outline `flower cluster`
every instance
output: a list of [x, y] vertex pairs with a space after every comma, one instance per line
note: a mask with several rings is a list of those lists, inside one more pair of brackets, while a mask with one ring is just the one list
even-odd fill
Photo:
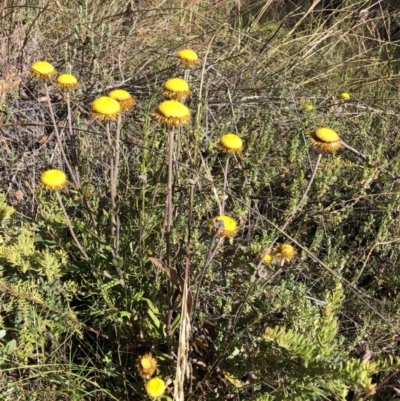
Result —
[[[264, 256], [263, 263], [269, 265], [273, 263], [276, 263], [280, 265], [284, 265], [285, 263], [289, 263], [293, 261], [297, 253], [296, 249], [291, 245], [287, 243], [283, 243], [278, 245], [277, 246], [272, 253], [268, 253]], [[261, 259], [262, 255], [258, 254], [258, 259]]]

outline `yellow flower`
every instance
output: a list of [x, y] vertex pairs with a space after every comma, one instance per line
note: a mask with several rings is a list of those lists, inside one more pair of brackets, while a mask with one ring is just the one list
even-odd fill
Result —
[[313, 111], [314, 107], [312, 104], [305, 104], [303, 107], [304, 110], [308, 112], [309, 112]]
[[346, 92], [342, 92], [340, 95], [341, 99], [345, 100], [349, 100], [350, 98], [350, 94]]
[[60, 190], [66, 186], [67, 184], [67, 179], [66, 175], [63, 171], [56, 169], [51, 169], [42, 173], [41, 178], [41, 182], [43, 186], [47, 189], [54, 191], [56, 191]]
[[45, 79], [50, 79], [56, 72], [53, 66], [53, 65], [46, 61], [39, 61], [35, 63], [34, 63], [31, 68], [31, 74], [35, 76], [36, 78]]
[[157, 377], [156, 377], [147, 381], [146, 385], [145, 386], [147, 394], [152, 398], [157, 398], [163, 395], [165, 391], [166, 387], [165, 381]]
[[270, 254], [266, 254], [264, 258], [263, 263], [268, 264], [270, 264], [272, 262], [273, 258]]
[[197, 53], [194, 51], [190, 49], [182, 49], [184, 50], [180, 50], [177, 54], [178, 60], [183, 64], [187, 66], [190, 66], [195, 65], [199, 63], [199, 59]]
[[155, 372], [157, 368], [157, 361], [151, 353], [147, 353], [138, 357], [136, 365], [140, 376], [144, 378], [150, 378]]
[[136, 102], [136, 101], [131, 95], [128, 91], [121, 89], [117, 89], [112, 91], [107, 95], [110, 97], [116, 100], [117, 100], [121, 107], [121, 111], [126, 111], [130, 109], [135, 106]]
[[158, 108], [151, 114], [162, 123], [168, 126], [180, 126], [189, 123], [190, 119], [190, 112], [188, 108], [184, 105], [178, 101], [174, 100], [168, 100], [161, 103]]
[[[215, 217], [211, 220], [208, 227], [212, 230], [217, 230], [220, 237], [232, 237], [238, 232], [238, 228], [236, 223], [235, 220], [228, 216], [224, 215], [222, 215]], [[222, 223], [222, 228], [220, 224], [217, 223]]]
[[65, 91], [69, 91], [74, 89], [78, 87], [79, 84], [77, 79], [74, 75], [70, 74], [61, 74], [57, 79], [57, 81], [55, 85], [56, 86], [60, 89]]
[[191, 94], [188, 83], [184, 80], [180, 78], [173, 78], [166, 81], [163, 88], [163, 93], [165, 97], [172, 99], [179, 100], [183, 100]]
[[314, 146], [324, 151], [333, 152], [341, 148], [342, 146], [341, 140], [336, 132], [326, 127], [322, 127], [310, 133], [309, 138], [313, 145]]
[[111, 120], [115, 119], [120, 115], [121, 111], [121, 107], [118, 101], [108, 96], [102, 96], [94, 101], [92, 104], [92, 114], [94, 118], [102, 120]]
[[297, 252], [293, 246], [287, 243], [282, 244], [278, 245], [273, 255], [273, 257], [283, 265], [285, 262], [289, 262], [293, 260], [297, 253]]
[[220, 140], [220, 144], [225, 151], [229, 153], [234, 153], [239, 152], [241, 151], [243, 147], [243, 143], [241, 138], [235, 134], [231, 133], [230, 133], [223, 135]]

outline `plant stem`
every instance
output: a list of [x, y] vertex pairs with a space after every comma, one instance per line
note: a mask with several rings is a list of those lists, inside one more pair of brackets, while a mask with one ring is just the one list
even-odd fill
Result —
[[[116, 141], [115, 159], [114, 178], [113, 182], [114, 186], [114, 195], [116, 196], [117, 191], [118, 175], [120, 159], [120, 144], [121, 122], [121, 115], [119, 115], [117, 120]], [[114, 245], [115, 255], [117, 256], [119, 252], [119, 247], [120, 227], [120, 223], [118, 211], [115, 211], [116, 215], [115, 217], [116, 221], [116, 228]]]
[[342, 146], [347, 149], [354, 153], [356, 155], [364, 160], [368, 157], [364, 154], [360, 152], [343, 141], [341, 141]]
[[228, 177], [229, 161], [230, 159], [229, 154], [226, 159], [226, 162], [224, 172], [223, 192], [222, 200], [221, 213], [222, 216], [224, 213], [225, 206], [225, 202], [227, 195]]
[[[73, 136], [72, 121], [72, 116], [70, 104], [70, 93], [66, 92], [65, 96], [67, 107], [67, 113], [69, 132], [70, 136], [70, 140], [72, 140]], [[79, 153], [77, 149], [76, 154], [75, 177], [78, 184], [77, 188], [80, 188], [81, 184], [80, 183], [80, 178], [78, 166], [79, 160]]]
[[48, 87], [46, 82], [45, 84], [46, 96], [49, 108], [50, 115], [53, 125], [56, 138], [61, 154], [70, 174], [72, 179], [74, 183], [77, 188], [80, 188], [79, 182], [75, 176], [75, 174], [66, 156], [58, 129], [58, 128], [53, 111], [51, 102]]
[[173, 167], [173, 158], [174, 136], [174, 128], [172, 127], [168, 129], [168, 169], [167, 188], [166, 211], [167, 221], [167, 225], [166, 232], [168, 235], [171, 231], [172, 221], [172, 210], [173, 206], [172, 199], [172, 189]]
[[225, 238], [221, 237], [214, 248], [212, 246], [215, 240], [218, 235], [220, 230], [219, 230], [214, 233], [214, 234], [210, 241], [209, 250], [204, 264], [199, 277], [198, 280], [196, 295], [195, 301], [193, 306], [192, 321], [195, 321], [196, 316], [200, 290], [202, 285], [202, 283], [207, 266], [208, 266], [214, 257], [219, 247]]
[[70, 230], [72, 236], [77, 246], [81, 252], [84, 257], [86, 261], [90, 261], [90, 259], [80, 243], [74, 231], [70, 220], [65, 208], [61, 197], [58, 191], [56, 191], [56, 193], [57, 199], [62, 210], [68, 226]]

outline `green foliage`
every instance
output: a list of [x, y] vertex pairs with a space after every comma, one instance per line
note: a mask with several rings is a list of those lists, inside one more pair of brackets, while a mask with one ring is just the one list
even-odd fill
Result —
[[[287, 385], [279, 391], [272, 392], [273, 399], [282, 400], [289, 396], [296, 400], [313, 400], [319, 397], [333, 397], [339, 400], [345, 400], [350, 388], [360, 388], [367, 394], [375, 394], [376, 383], [373, 383], [373, 377], [382, 372], [399, 369], [400, 363], [400, 358], [383, 358], [373, 362], [368, 359], [364, 360], [350, 357], [349, 353], [344, 346], [345, 340], [338, 332], [339, 324], [338, 315], [342, 306], [343, 298], [343, 291], [341, 285], [337, 284], [335, 289], [327, 295], [322, 303], [320, 315], [314, 313], [314, 325], [306, 327], [301, 330], [299, 328], [293, 329], [280, 326], [266, 328], [263, 340], [282, 349], [278, 354], [272, 349], [270, 356], [265, 356], [269, 364], [270, 358], [275, 355], [273, 363], [277, 366], [285, 366], [285, 381]], [[299, 312], [296, 317], [301, 320], [303, 316]], [[256, 400], [264, 400], [263, 396]]]

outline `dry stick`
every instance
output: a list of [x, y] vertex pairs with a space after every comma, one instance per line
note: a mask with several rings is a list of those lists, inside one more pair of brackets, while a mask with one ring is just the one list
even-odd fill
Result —
[[341, 141], [342, 146], [354, 153], [356, 155], [360, 157], [361, 157], [364, 161], [367, 157], [368, 156], [360, 152], [343, 141]]
[[189, 342], [191, 329], [190, 312], [188, 309], [188, 294], [190, 271], [190, 253], [192, 225], [194, 191], [195, 183], [193, 183], [190, 189], [188, 223], [188, 237], [186, 249], [186, 262], [182, 297], [181, 316], [177, 362], [174, 391], [174, 401], [184, 401], [185, 397], [184, 390], [185, 377], [190, 377], [187, 371], [188, 367]]
[[[113, 240], [114, 244], [112, 252], [114, 258], [118, 257], [117, 256], [116, 246], [117, 240], [118, 242], [116, 233], [119, 226], [119, 222], [116, 210], [116, 192], [115, 171], [114, 156], [111, 152], [110, 159], [110, 181], [111, 203], [111, 237], [115, 239]], [[107, 121], [106, 126], [107, 138], [109, 147], [112, 153], [113, 151], [113, 145], [110, 130], [110, 123], [111, 122]], [[120, 267], [116, 265], [116, 270], [119, 277], [119, 280], [122, 287], [125, 288], [125, 281], [123, 277], [123, 273]]]
[[51, 118], [54, 128], [54, 130], [57, 142], [64, 161], [67, 167], [73, 181], [76, 187], [79, 188], [79, 182], [75, 176], [75, 175], [71, 166], [65, 154], [61, 139], [55, 119], [53, 111], [48, 88], [47, 83], [45, 83], [46, 95], [47, 103], [48, 101], [49, 110]]
[[[171, 241], [172, 211], [173, 206], [172, 195], [173, 162], [174, 136], [174, 127], [168, 127], [168, 172], [167, 185], [166, 208], [166, 248], [167, 266], [171, 268]], [[169, 348], [171, 348], [172, 332], [171, 328], [173, 308], [172, 291], [171, 284], [168, 280], [167, 289], [168, 304], [167, 323], [166, 328], [167, 334], [169, 341]]]

